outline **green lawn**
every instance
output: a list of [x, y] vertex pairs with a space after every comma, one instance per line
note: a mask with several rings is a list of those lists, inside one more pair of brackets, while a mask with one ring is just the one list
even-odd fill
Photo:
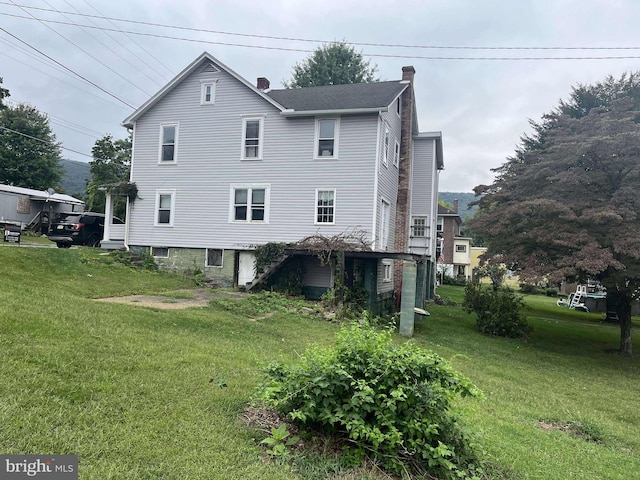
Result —
[[[184, 298], [191, 282], [185, 278], [109, 264], [99, 250], [81, 248], [72, 250], [0, 247], [0, 357], [0, 451], [6, 454], [67, 453], [79, 454], [81, 479], [258, 479], [327, 478], [327, 466], [317, 459], [293, 467], [266, 461], [258, 442], [262, 436], [237, 420], [259, 380], [258, 368], [273, 360], [294, 361], [306, 346], [330, 343], [337, 326], [315, 317], [286, 309], [286, 302], [218, 301], [208, 307], [183, 310], [164, 310], [95, 302], [92, 298], [139, 293], [162, 293], [170, 298]], [[528, 343], [485, 337], [475, 332], [473, 318], [455, 306], [430, 306], [431, 317], [418, 323], [414, 340], [448, 358], [457, 369], [471, 378], [485, 392], [486, 400], [458, 400], [462, 416], [495, 467], [495, 477], [538, 479], [630, 479], [640, 473], [640, 361], [605, 352], [618, 346], [618, 328], [599, 323], [599, 317], [556, 307], [553, 299], [534, 297], [526, 299], [536, 308], [530, 313], [534, 331]], [[599, 442], [591, 442], [556, 429], [542, 430], [538, 422], [581, 422]], [[461, 290], [442, 286], [440, 295], [461, 299]], [[218, 389], [210, 380], [218, 376], [229, 386]]]

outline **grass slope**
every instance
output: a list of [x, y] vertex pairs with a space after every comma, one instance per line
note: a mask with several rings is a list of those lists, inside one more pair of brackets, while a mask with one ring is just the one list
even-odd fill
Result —
[[[262, 437], [236, 420], [259, 379], [257, 370], [271, 360], [292, 361], [310, 344], [330, 344], [336, 325], [287, 310], [287, 302], [262, 304], [259, 297], [238, 304], [221, 300], [205, 308], [171, 311], [95, 302], [91, 298], [124, 294], [170, 292], [189, 287], [188, 281], [176, 276], [141, 271], [103, 263], [99, 250], [83, 249], [0, 248], [2, 275], [0, 286], [0, 451], [7, 453], [78, 453], [81, 479], [259, 479], [328, 478], [326, 461], [315, 457], [294, 467], [265, 461], [257, 440]], [[475, 331], [473, 318], [455, 306], [431, 306], [431, 316], [417, 325], [415, 341], [445, 356], [485, 392], [486, 400], [458, 401], [464, 421], [478, 434], [479, 443], [495, 467], [492, 478], [539, 479], [633, 479], [640, 470], [640, 374], [640, 361], [604, 352], [618, 345], [618, 328], [598, 323], [598, 317], [555, 307], [552, 299], [533, 297], [526, 300], [534, 307], [529, 316], [535, 329], [528, 343], [485, 337]], [[540, 422], [580, 422], [582, 438], [558, 429], [540, 429]], [[438, 292], [445, 297], [461, 299], [461, 289], [442, 287]], [[216, 376], [226, 381], [227, 388], [217, 388], [209, 381]]]

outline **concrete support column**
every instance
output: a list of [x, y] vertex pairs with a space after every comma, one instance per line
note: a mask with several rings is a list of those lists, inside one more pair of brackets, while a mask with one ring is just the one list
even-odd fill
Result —
[[111, 237], [111, 227], [113, 220], [113, 197], [109, 192], [105, 192], [105, 221], [104, 228], [103, 241], [109, 241]]

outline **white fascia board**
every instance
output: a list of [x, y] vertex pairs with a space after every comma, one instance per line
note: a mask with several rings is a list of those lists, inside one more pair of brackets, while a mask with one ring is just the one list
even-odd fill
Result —
[[369, 114], [384, 112], [388, 111], [388, 107], [375, 107], [371, 108], [341, 109], [317, 110], [296, 111], [291, 109], [282, 110], [280, 114], [286, 117], [303, 116], [313, 116], [336, 115], [346, 115]]

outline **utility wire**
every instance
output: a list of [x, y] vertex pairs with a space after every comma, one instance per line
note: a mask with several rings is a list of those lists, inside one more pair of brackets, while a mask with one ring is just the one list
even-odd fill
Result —
[[[134, 20], [113, 17], [99, 16], [87, 14], [68, 12], [61, 12], [44, 8], [13, 4], [6, 2], [0, 1], [0, 4], [14, 6], [18, 6], [30, 9], [50, 12], [54, 11], [85, 17], [100, 18], [112, 21], [123, 22], [148, 26], [177, 29], [196, 32], [272, 40], [301, 42], [314, 43], [330, 43], [332, 40], [311, 39], [251, 34], [204, 29]], [[475, 50], [639, 50], [640, 46], [622, 47], [567, 47], [561, 46], [539, 47], [535, 46], [531, 47], [506, 47], [484, 46], [457, 46], [435, 45], [417, 45], [399, 44], [356, 42], [348, 42], [350, 45], [393, 48], [436, 49]]]
[[[518, 61], [579, 60], [613, 60], [640, 59], [640, 55], [608, 56], [560, 57], [456, 57], [414, 55], [384, 54], [369, 53], [363, 52], [363, 55], [370, 57], [407, 59], [420, 60], [448, 60], [471, 61]], [[53, 20], [49, 20], [37, 18], [38, 21], [52, 23], [104, 30], [142, 36], [195, 43], [199, 43], [268, 50], [285, 51], [307, 53], [312, 53], [313, 50], [272, 46], [244, 44], [194, 39], [173, 36], [112, 29], [104, 27], [100, 27]], [[31, 18], [22, 16], [4, 13], [0, 13], [2, 15], [31, 20]], [[640, 47], [628, 47], [628, 49], [640, 49]]]
[[[174, 72], [168, 67], [159, 59], [146, 49], [143, 45], [127, 34], [125, 34], [129, 40], [137, 46], [144, 52], [157, 62], [160, 66], [161, 65], [172, 77]], [[90, 4], [87, 0], [82, 0], [101, 16], [99, 17], [106, 20], [117, 29], [120, 31], [119, 27], [103, 14], [94, 6]], [[132, 54], [149, 68], [162, 77], [166, 80], [168, 80], [167, 76], [162, 74], [156, 70], [150, 65], [141, 58], [131, 51]], [[116, 42], [115, 37], [110, 35]], [[123, 45], [128, 51], [130, 51], [127, 47]]]
[[[51, 144], [52, 142], [35, 137], [0, 125], [0, 129], [22, 136], [42, 143]], [[84, 156], [88, 157], [93, 158], [93, 156], [71, 148], [65, 147], [60, 143], [55, 143], [55, 145], [62, 149]]]
[[136, 107], [119, 97], [83, 76], [61, 63], [51, 57], [25, 41], [14, 35], [2, 27], [0, 27], [0, 30], [17, 40], [28, 47], [34, 50], [44, 57], [55, 63], [79, 78], [105, 93], [118, 101], [131, 108], [135, 109]]
[[63, 35], [47, 24], [48, 23], [36, 17], [32, 14], [25, 10], [24, 8], [20, 7], [26, 13], [60, 37], [87, 55], [95, 61], [103, 66], [116, 75], [124, 80], [131, 85], [139, 90], [146, 95], [150, 95], [149, 93], [118, 72], [114, 69], [106, 64], [86, 50], [81, 47], [71, 40], [67, 38]]

